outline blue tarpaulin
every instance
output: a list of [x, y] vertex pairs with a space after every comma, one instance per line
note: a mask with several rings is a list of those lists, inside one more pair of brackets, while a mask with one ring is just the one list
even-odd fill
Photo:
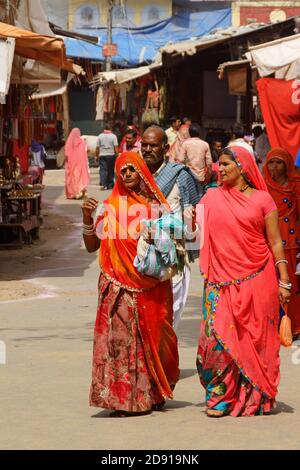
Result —
[[[112, 61], [120, 66], [129, 67], [151, 63], [160, 48], [171, 42], [177, 42], [202, 37], [217, 29], [223, 29], [231, 26], [231, 8], [223, 8], [223, 9], [199, 12], [192, 12], [186, 11], [153, 25], [139, 28], [135, 28], [113, 27], [113, 43], [116, 43], [118, 47], [118, 55], [113, 57]], [[94, 36], [99, 36], [98, 45], [94, 45], [82, 40], [64, 37], [68, 57], [74, 57], [87, 58], [95, 60], [103, 60], [102, 51], [102, 45], [107, 42], [107, 28], [100, 28], [98, 29], [77, 29], [78, 32]]]

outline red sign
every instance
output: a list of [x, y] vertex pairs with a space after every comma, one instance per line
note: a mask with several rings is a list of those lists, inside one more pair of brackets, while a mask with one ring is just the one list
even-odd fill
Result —
[[112, 56], [116, 56], [118, 53], [117, 44], [110, 44], [106, 43], [108, 44], [104, 44], [102, 50], [102, 55], [105, 57]]
[[299, 150], [300, 132], [300, 80], [281, 80], [267, 77], [260, 79], [256, 82], [259, 94], [261, 107], [270, 142], [272, 148], [282, 147], [289, 151], [294, 158]]

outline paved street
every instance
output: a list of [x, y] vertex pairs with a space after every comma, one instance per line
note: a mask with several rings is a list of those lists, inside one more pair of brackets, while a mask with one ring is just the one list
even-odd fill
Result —
[[[18, 289], [18, 284], [25, 280], [25, 288], [15, 301], [9, 297], [0, 304], [1, 327], [0, 339], [6, 343], [7, 363], [0, 366], [1, 394], [1, 416], [0, 449], [255, 449], [300, 449], [300, 349], [282, 350], [281, 382], [277, 411], [270, 416], [246, 418], [230, 418], [214, 419], [206, 417], [204, 410], [204, 393], [199, 384], [195, 366], [202, 284], [197, 265], [193, 267], [193, 275], [188, 302], [178, 333], [180, 348], [181, 379], [176, 388], [174, 401], [168, 403], [166, 410], [141, 417], [111, 419], [108, 412], [88, 406], [93, 330], [96, 309], [98, 268], [96, 254], [87, 254], [81, 243], [80, 218], [80, 201], [66, 201], [63, 188], [64, 174], [62, 170], [47, 171], [46, 178], [47, 188], [44, 197], [44, 227], [41, 231], [41, 240], [32, 247], [27, 246], [18, 251], [0, 251], [1, 286], [6, 279], [14, 289]], [[97, 171], [93, 169], [93, 183], [89, 189], [89, 194], [104, 198], [107, 193], [97, 191]], [[299, 364], [292, 364], [292, 353], [295, 359]]]

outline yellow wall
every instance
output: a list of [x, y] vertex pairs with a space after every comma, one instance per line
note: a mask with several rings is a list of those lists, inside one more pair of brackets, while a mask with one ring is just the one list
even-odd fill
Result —
[[[133, 15], [130, 19], [130, 26], [141, 26], [146, 23], [143, 19], [143, 12], [144, 8], [151, 6], [156, 6], [164, 10], [164, 19], [172, 15], [172, 0], [125, 0], [125, 4], [132, 11]], [[107, 22], [107, 0], [90, 0], [86, 1], [80, 0], [69, 0], [69, 29], [76, 29], [76, 11], [81, 7], [87, 5], [94, 6], [98, 7], [99, 14], [100, 26], [105, 26]], [[116, 6], [118, 3], [116, 1]]]

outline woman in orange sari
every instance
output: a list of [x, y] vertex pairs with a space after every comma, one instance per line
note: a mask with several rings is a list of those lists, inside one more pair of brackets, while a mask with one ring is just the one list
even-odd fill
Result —
[[99, 281], [99, 300], [94, 335], [93, 370], [89, 405], [114, 410], [110, 416], [126, 416], [133, 413], [145, 413], [163, 406], [167, 398], [172, 398], [172, 391], [179, 377], [177, 339], [173, 328], [172, 289], [170, 280], [161, 282], [157, 279], [142, 274], [135, 269], [133, 262], [137, 252], [139, 225], [136, 213], [141, 212], [143, 218], [150, 218], [154, 208], [158, 209], [162, 204], [169, 209], [166, 201], [156, 184], [145, 162], [135, 152], [126, 152], [119, 156], [116, 163], [117, 180], [111, 194], [104, 204], [98, 217], [94, 221], [91, 214], [97, 206], [97, 201], [91, 198], [83, 203], [84, 240], [87, 250], [91, 252], [99, 249], [100, 276]]
[[275, 202], [279, 212], [279, 226], [286, 259], [289, 278], [292, 284], [291, 297], [287, 312], [292, 321], [292, 331], [295, 339], [300, 339], [300, 289], [299, 276], [296, 275], [297, 255], [300, 251], [300, 176], [296, 173], [292, 156], [285, 150], [281, 148], [274, 148], [267, 154], [266, 163], [264, 169], [264, 175], [269, 191]]
[[[268, 413], [275, 404], [275, 399], [279, 382], [279, 337], [278, 333], [279, 313], [279, 302], [283, 303], [289, 302], [290, 294], [290, 286], [286, 266], [282, 261], [284, 256], [278, 225], [278, 216], [276, 206], [267, 190], [266, 185], [250, 152], [241, 146], [233, 146], [222, 151], [219, 161], [220, 186], [215, 189], [209, 189], [197, 208], [203, 216], [197, 218], [204, 232], [203, 245], [200, 252], [200, 265], [205, 281], [197, 363], [200, 380], [206, 391], [207, 415], [213, 417], [230, 416], [247, 416]], [[278, 285], [276, 266], [280, 277]]]

